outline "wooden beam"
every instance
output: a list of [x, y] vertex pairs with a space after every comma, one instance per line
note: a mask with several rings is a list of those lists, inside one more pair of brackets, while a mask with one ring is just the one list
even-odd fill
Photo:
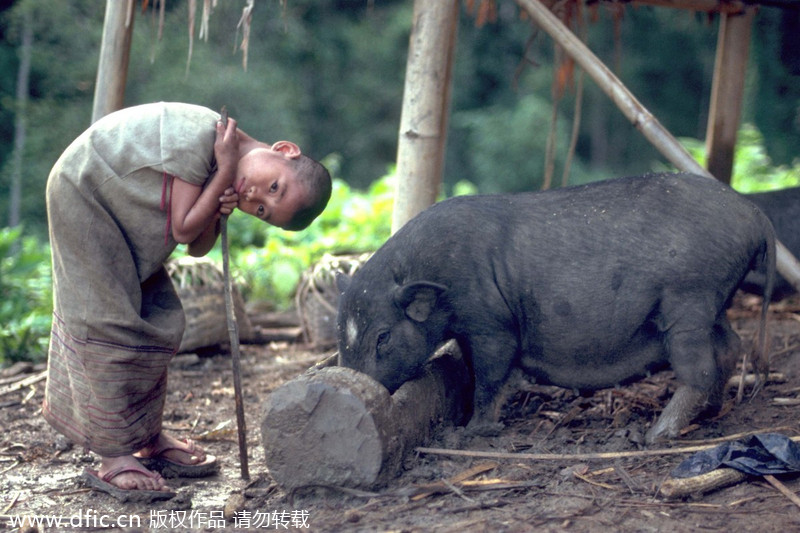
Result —
[[710, 107], [706, 137], [707, 168], [710, 173], [723, 182], [730, 184], [733, 170], [735, 147], [740, 120], [752, 23], [756, 9], [750, 8], [739, 14], [721, 14]]
[[458, 0], [415, 0], [412, 29], [409, 44], [398, 144], [397, 170], [392, 228], [393, 234], [409, 220], [436, 201], [441, 185], [451, 86], [450, 82], [455, 44], [459, 5]]
[[106, 7], [100, 54], [97, 73], [92, 116], [92, 122], [114, 111], [121, 109], [123, 105], [134, 19], [134, 0], [106, 0]]

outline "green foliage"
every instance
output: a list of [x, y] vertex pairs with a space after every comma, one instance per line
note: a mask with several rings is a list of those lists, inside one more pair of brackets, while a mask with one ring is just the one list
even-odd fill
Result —
[[[485, 109], [455, 113], [452, 119], [453, 133], [461, 137], [461, 141], [466, 147], [461, 163], [471, 169], [472, 180], [483, 193], [515, 192], [540, 189], [543, 183], [545, 155], [543, 147], [547, 146], [552, 111], [552, 107], [548, 101], [536, 95], [527, 95], [520, 98], [513, 107], [499, 106], [489, 112]], [[558, 150], [556, 156], [556, 173], [553, 179], [553, 187], [559, 186], [569, 141], [568, 122], [562, 118], [557, 122], [556, 134]], [[584, 183], [590, 179], [580, 160], [573, 160], [571, 169], [570, 184]]]
[[[364, 191], [352, 188], [341, 179], [334, 179], [331, 198], [324, 212], [303, 232], [287, 232], [240, 213], [228, 220], [231, 249], [231, 268], [241, 285], [246, 300], [264, 302], [283, 309], [291, 307], [296, 288], [303, 272], [326, 254], [352, 254], [376, 251], [390, 236], [396, 174], [392, 168], [389, 173], [374, 182]], [[478, 188], [472, 183], [462, 180], [453, 185], [453, 196], [475, 194]], [[336, 176], [338, 165], [335, 157], [322, 161]]]
[[[800, 186], [800, 158], [796, 159], [791, 166], [787, 165], [781, 165], [775, 166], [767, 152], [763, 136], [757, 128], [751, 124], [744, 124], [738, 133], [734, 159], [733, 175], [731, 181], [733, 188], [742, 193], [748, 193]], [[684, 138], [680, 141], [690, 153], [701, 165], [706, 166], [706, 157], [705, 144], [700, 140], [688, 138]]]
[[23, 237], [19, 228], [0, 228], [0, 364], [22, 360], [42, 361], [46, 359], [47, 349], [52, 312], [51, 280], [49, 247], [32, 237]]
[[[247, 71], [243, 71], [237, 24], [241, 16], [241, 2], [219, 2], [210, 17], [207, 41], [199, 36], [201, 5], [198, 9], [191, 63], [187, 73], [189, 12], [187, 0], [167, 1], [163, 32], [159, 37], [158, 11], [136, 9], [124, 106], [160, 100], [192, 102], [218, 110], [224, 103], [245, 132], [268, 143], [283, 139], [296, 141], [306, 153], [318, 159], [330, 153], [341, 154], [342, 174], [350, 186], [365, 190], [396, 158], [409, 36], [413, 22], [413, 2], [406, 0], [298, 0], [258, 2], [252, 20]], [[498, 1], [497, 20], [478, 27], [461, 3], [453, 77], [444, 179], [448, 192], [458, 180], [470, 180], [483, 192], [539, 188], [552, 106], [554, 42], [525, 18], [514, 1]], [[46, 176], [62, 151], [90, 122], [104, 11], [95, 0], [17, 0], [0, 13], [0, 131], [0, 224], [7, 220], [10, 148], [14, 146], [15, 95], [21, 11], [32, 10], [35, 21], [27, 138], [23, 161], [21, 216], [27, 231], [46, 237], [44, 194]], [[705, 128], [718, 19], [660, 8], [626, 8], [622, 11], [585, 10], [586, 42], [667, 129], [677, 136], [701, 137]], [[757, 13], [744, 107], [745, 119], [758, 125], [773, 161], [790, 165], [800, 133], [796, 120], [800, 86], [782, 60], [781, 43], [792, 36], [780, 25], [781, 10], [763, 10]], [[640, 172], [660, 155], [622, 115], [607, 97], [585, 76], [582, 119], [571, 183]], [[559, 183], [576, 96], [574, 83], [567, 85], [559, 110], [555, 184]]]

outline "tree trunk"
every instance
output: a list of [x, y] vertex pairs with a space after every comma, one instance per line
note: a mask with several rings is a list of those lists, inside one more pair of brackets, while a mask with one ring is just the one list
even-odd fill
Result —
[[450, 82], [458, 17], [459, 4], [457, 0], [443, 0], [432, 2], [428, 0], [414, 0], [414, 20], [410, 38], [398, 143], [396, 190], [393, 213], [392, 234], [418, 213], [434, 203], [438, 195], [441, 183], [450, 95]]
[[30, 10], [25, 10], [23, 16], [22, 41], [20, 47], [20, 61], [16, 89], [15, 131], [10, 196], [9, 216], [8, 225], [13, 228], [18, 225], [20, 221], [22, 180], [23, 168], [23, 159], [26, 141], [27, 117], [27, 110], [32, 47], [33, 37], [32, 16]]
[[97, 74], [92, 117], [92, 122], [114, 111], [121, 109], [124, 105], [124, 97], [134, 18], [134, 0], [107, 0], [101, 48]]

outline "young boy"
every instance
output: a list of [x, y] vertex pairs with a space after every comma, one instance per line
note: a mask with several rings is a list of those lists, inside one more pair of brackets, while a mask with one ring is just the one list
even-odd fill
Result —
[[165, 499], [174, 495], [159, 474], [144, 467], [143, 462], [155, 470], [167, 467], [181, 476], [210, 476], [219, 468], [215, 459], [190, 440], [181, 441], [160, 430], [166, 392], [168, 363], [179, 347], [184, 328], [184, 317], [180, 302], [163, 265], [178, 243], [186, 243], [192, 255], [205, 255], [216, 242], [221, 214], [230, 214], [235, 207], [268, 223], [289, 230], [302, 230], [322, 212], [330, 196], [331, 178], [324, 166], [302, 154], [298, 146], [285, 140], [269, 145], [245, 134], [232, 118], [224, 125], [219, 114], [203, 107], [178, 103], [156, 103], [127, 108], [100, 119], [74, 141], [59, 158], [47, 181], [47, 206], [53, 265], [54, 309], [43, 415], [49, 423], [71, 440], [101, 456], [99, 471], [87, 470], [84, 477], [90, 485], [121, 498], [142, 500]]

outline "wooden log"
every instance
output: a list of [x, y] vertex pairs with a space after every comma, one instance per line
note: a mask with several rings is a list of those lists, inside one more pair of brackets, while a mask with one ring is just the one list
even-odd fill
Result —
[[468, 419], [472, 393], [469, 375], [456, 343], [452, 341], [438, 351], [426, 367], [422, 376], [403, 385], [392, 395], [379, 383], [366, 375], [347, 368], [335, 366], [313, 368], [273, 391], [265, 403], [261, 431], [266, 463], [273, 478], [278, 484], [289, 490], [309, 486], [332, 486], [354, 488], [373, 488], [383, 485], [400, 473], [404, 457], [418, 446], [432, 439], [440, 429], [450, 425], [464, 424]]
[[747, 474], [731, 468], [723, 467], [704, 474], [687, 478], [671, 478], [665, 481], [661, 486], [659, 490], [660, 495], [666, 499], [673, 500], [690, 496], [694, 496], [703, 494], [741, 482], [747, 478]]

